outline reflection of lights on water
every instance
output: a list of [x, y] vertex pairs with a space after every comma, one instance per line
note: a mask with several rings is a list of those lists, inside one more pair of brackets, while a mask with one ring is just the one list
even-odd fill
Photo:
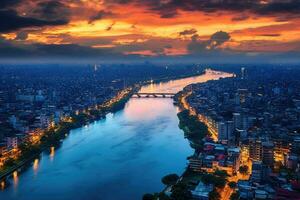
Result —
[[1, 182], [0, 186], [2, 191], [3, 190], [5, 189], [5, 181], [4, 180], [2, 181]]
[[37, 173], [39, 166], [39, 159], [35, 159], [33, 164], [33, 168], [35, 175]]
[[52, 161], [54, 159], [55, 153], [55, 147], [51, 147], [50, 150], [50, 160]]
[[13, 181], [15, 188], [18, 184], [18, 180], [19, 182], [18, 177], [18, 173], [19, 172], [15, 171], [13, 173]]

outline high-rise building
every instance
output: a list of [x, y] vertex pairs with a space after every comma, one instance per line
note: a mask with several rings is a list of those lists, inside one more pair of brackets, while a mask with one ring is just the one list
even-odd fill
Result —
[[225, 140], [227, 136], [227, 130], [225, 122], [221, 121], [223, 122], [218, 122], [217, 126], [218, 128], [218, 140], [221, 141], [221, 140]]
[[245, 115], [243, 115], [242, 118], [242, 128], [243, 130], [247, 130], [249, 127], [248, 121], [248, 117]]
[[262, 160], [265, 165], [272, 167], [274, 164], [274, 144], [271, 142], [263, 142], [262, 145]]
[[285, 162], [287, 158], [291, 151], [291, 145], [289, 141], [282, 139], [274, 139], [274, 137], [272, 141], [274, 144], [274, 161], [283, 164], [285, 164]]
[[227, 141], [233, 139], [233, 133], [235, 129], [234, 128], [234, 122], [232, 121], [225, 121], [227, 122], [222, 121], [220, 123], [219, 121], [217, 125], [218, 129], [218, 139], [219, 141], [223, 141], [225, 140]]
[[260, 140], [254, 138], [250, 138], [249, 141], [249, 151], [250, 159], [254, 161], [261, 161], [262, 153], [262, 144]]
[[228, 121], [226, 122], [227, 128], [227, 140], [233, 140], [234, 138], [232, 137], [234, 137], [233, 133], [235, 129], [234, 126], [234, 122], [232, 121]]
[[241, 149], [239, 148], [228, 148], [227, 152], [228, 154], [227, 165], [231, 165], [232, 167], [233, 172], [234, 174], [238, 172], [240, 166], [241, 160]]
[[237, 93], [240, 103], [238, 104], [242, 104], [245, 103], [249, 94], [248, 90], [246, 89], [239, 89], [238, 88]]
[[254, 161], [252, 164], [252, 170], [251, 177], [251, 181], [255, 182], [259, 182], [257, 183], [261, 182], [263, 173], [263, 165], [261, 161]]
[[242, 118], [240, 113], [233, 113], [233, 117], [234, 127], [236, 129], [241, 129], [242, 127]]

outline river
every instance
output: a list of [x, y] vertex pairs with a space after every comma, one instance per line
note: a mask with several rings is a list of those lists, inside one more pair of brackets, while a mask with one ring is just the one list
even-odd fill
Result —
[[[45, 152], [21, 173], [15, 172], [8, 181], [6, 189], [0, 191], [0, 200], [77, 200], [87, 199], [106, 200], [140, 200], [144, 193], [160, 192], [163, 188], [160, 178], [170, 173], [176, 173], [180, 175], [186, 167], [186, 158], [193, 153], [193, 149], [189, 146], [189, 142], [184, 138], [183, 133], [178, 127], [179, 122], [177, 117], [178, 107], [173, 105], [173, 100], [169, 98], [131, 98], [126, 104], [124, 109], [113, 114], [108, 114], [105, 119], [97, 121], [87, 126], [73, 130], [58, 149], [52, 148], [49, 152]], [[203, 82], [210, 80], [231, 76], [230, 74], [208, 72], [200, 76], [148, 85], [141, 88], [141, 92], [178, 92], [185, 86], [192, 83]]]

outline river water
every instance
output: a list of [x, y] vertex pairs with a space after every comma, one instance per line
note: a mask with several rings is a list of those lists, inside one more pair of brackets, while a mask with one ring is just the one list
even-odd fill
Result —
[[[116, 113], [107, 115], [106, 119], [100, 120], [81, 128], [73, 130], [58, 149], [53, 148], [48, 152], [43, 153], [40, 158], [35, 160], [29, 168], [20, 173], [15, 172], [12, 178], [8, 180], [7, 188], [0, 192], [0, 200], [82, 200], [86, 199], [107, 200], [139, 200], [144, 193], [160, 192], [163, 188], [160, 178], [170, 173], [176, 173], [180, 175], [186, 167], [186, 158], [194, 152], [188, 141], [184, 139], [183, 132], [178, 128], [177, 107], [173, 105], [173, 100], [169, 98], [130, 98], [124, 109]], [[192, 83], [201, 82], [230, 76], [230, 74], [208, 72], [200, 76], [144, 86], [140, 92], [178, 92], [185, 86]]]

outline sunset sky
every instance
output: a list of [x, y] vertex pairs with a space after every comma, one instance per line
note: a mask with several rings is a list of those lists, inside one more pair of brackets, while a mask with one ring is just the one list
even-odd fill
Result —
[[164, 0], [0, 0], [0, 58], [20, 57], [75, 56], [122, 56], [135, 55], [139, 57], [150, 57], [163, 56], [176, 57], [185, 56], [230, 55], [256, 56], [263, 55], [297, 58], [300, 51], [300, 0]]

